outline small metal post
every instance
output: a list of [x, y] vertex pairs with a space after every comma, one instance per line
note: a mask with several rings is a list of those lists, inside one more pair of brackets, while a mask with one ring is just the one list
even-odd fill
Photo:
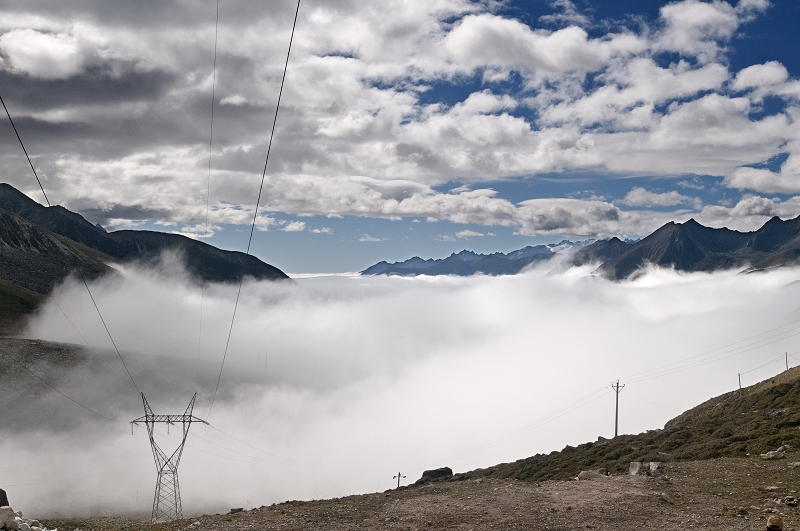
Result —
[[401, 487], [400, 486], [400, 482], [401, 478], [406, 478], [406, 476], [402, 475], [401, 474], [399, 471], [397, 475], [393, 477], [393, 479], [397, 479], [397, 488]]

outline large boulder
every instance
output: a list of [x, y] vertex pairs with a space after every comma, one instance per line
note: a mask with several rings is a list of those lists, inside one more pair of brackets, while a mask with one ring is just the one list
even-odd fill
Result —
[[18, 524], [16, 520], [16, 515], [12, 508], [8, 506], [0, 506], [0, 527], [7, 530], [12, 530], [16, 531], [18, 528]]
[[453, 472], [451, 468], [447, 467], [442, 467], [442, 468], [424, 471], [421, 478], [414, 484], [421, 484], [436, 479], [449, 477], [453, 476]]
[[6, 491], [2, 489], [0, 489], [0, 507], [6, 506], [10, 506], [10, 504], [7, 497]]

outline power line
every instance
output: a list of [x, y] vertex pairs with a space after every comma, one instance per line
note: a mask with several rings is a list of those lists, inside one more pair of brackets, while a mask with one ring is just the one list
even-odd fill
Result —
[[[667, 364], [644, 371], [626, 376], [625, 380], [632, 381], [633, 379], [640, 380], [648, 378], [649, 373], [654, 373], [673, 366], [680, 365], [695, 359], [704, 357], [721, 350], [726, 350], [736, 345], [750, 341], [758, 337], [769, 334], [787, 327], [797, 325], [800, 320], [796, 320], [769, 330], [717, 348]], [[788, 333], [797, 331], [797, 329], [793, 329], [756, 341], [753, 345]], [[750, 346], [749, 344], [735, 349], [736, 350]], [[721, 353], [714, 356], [718, 356], [726, 354], [726, 352]], [[792, 334], [792, 337], [798, 334]]]
[[[219, 0], [217, 0], [216, 5], [215, 33], [214, 46], [214, 53], [212, 81], [212, 92], [210, 106], [210, 126], [207, 183], [205, 223], [205, 229], [203, 237], [204, 241], [207, 242], [208, 234], [208, 222], [210, 191], [211, 167], [213, 139], [214, 107], [215, 95], [217, 53], [219, 15]], [[205, 283], [206, 283], [204, 276], [201, 280], [201, 298], [199, 324], [197, 362], [197, 379], [199, 379], [201, 350], [202, 340], [203, 311]]]
[[[289, 44], [276, 106], [265, 162], [254, 212], [254, 215], [248, 242], [246, 253], [248, 256], [252, 241], [265, 178], [276, 126], [288, 66], [300, 5], [300, 0], [298, 0], [291, 33]], [[220, 383], [228, 351], [233, 328], [244, 279], [244, 271], [243, 269], [238, 288], [231, 322], [219, 373], [215, 388], [206, 418], [209, 418], [213, 407]]]
[[3, 106], [6, 112], [13, 129], [16, 135], [28, 161], [30, 166], [37, 181], [44, 196], [45, 200], [49, 206], [51, 206], [50, 202], [48, 198], [37, 173], [35, 169], [24, 145], [19, 134], [8, 109], [6, 105], [1, 96], [0, 97], [0, 102]]
[[[793, 329], [729, 350], [724, 350], [706, 359], [696, 359], [728, 347], [725, 347], [680, 360], [649, 371], [640, 372], [641, 376], [637, 378], [628, 378], [628, 383], [635, 383], [692, 369], [760, 348], [800, 335], [800, 329]], [[728, 345], [731, 346], [753, 338]]]
[[219, 428], [213, 425], [209, 425], [209, 427], [230, 438], [244, 445], [270, 456], [285, 460], [293, 463], [302, 464], [309, 464], [303, 462], [290, 459], [271, 453], [252, 445], [233, 436], [223, 431]]

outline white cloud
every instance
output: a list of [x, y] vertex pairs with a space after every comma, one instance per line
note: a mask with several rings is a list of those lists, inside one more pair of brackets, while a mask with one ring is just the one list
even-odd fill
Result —
[[[480, 182], [578, 170], [598, 170], [605, 173], [689, 174], [725, 176], [728, 187], [794, 194], [798, 188], [789, 165], [780, 175], [746, 168], [786, 151], [797, 152], [800, 86], [777, 61], [746, 67], [731, 77], [726, 49], [733, 35], [746, 29], [742, 24], [770, 7], [764, 0], [670, 2], [662, 7], [659, 19], [633, 29], [589, 33], [578, 25], [587, 21], [569, 0], [554, 1], [558, 16], [544, 21], [569, 25], [555, 30], [500, 16], [489, 3], [470, 3], [459, 0], [412, 0], [378, 6], [348, 3], [313, 5], [301, 12], [300, 28], [293, 51], [265, 193], [268, 213], [402, 217], [513, 227], [523, 233], [645, 233], [656, 215], [620, 211], [604, 200], [574, 203], [555, 198], [515, 205], [482, 186]], [[195, 104], [210, 97], [214, 26], [192, 3], [176, 7], [181, 16], [165, 27], [106, 22], [88, 11], [68, 22], [45, 2], [35, 13], [0, 12], [0, 46], [6, 68], [32, 76], [68, 79], [92, 67], [108, 78], [151, 74], [164, 80], [124, 101], [79, 101], [20, 111], [44, 126], [72, 128], [77, 136], [37, 155], [52, 191], [67, 205], [88, 206], [95, 218], [112, 227], [147, 219], [194, 224], [205, 218], [205, 183], [196, 170], [207, 166], [207, 106]], [[210, 219], [214, 223], [249, 224], [269, 135], [268, 127], [283, 67], [282, 57], [293, 13], [281, 7], [268, 17], [244, 15], [225, 21], [220, 33], [218, 91], [224, 111], [237, 119], [216, 122]], [[502, 93], [483, 84], [454, 105], [421, 99], [435, 82], [459, 86], [479, 73], [487, 80], [508, 79], [513, 72], [523, 88]], [[788, 110], [759, 118], [752, 117], [766, 93], [785, 99]], [[451, 181], [462, 185], [445, 195], [434, 191]], [[264, 231], [277, 222], [265, 215], [257, 223]], [[162, 132], [158, 139], [136, 131]], [[674, 53], [668, 65], [663, 62], [665, 51]], [[93, 137], [78, 138], [91, 129]]]
[[456, 237], [464, 239], [468, 239], [472, 237], [480, 237], [484, 236], [484, 234], [470, 230], [464, 230], [455, 233]]
[[722, 205], [707, 205], [694, 217], [701, 223], [715, 227], [726, 227], [741, 231], [753, 231], [759, 228], [772, 217], [777, 216], [783, 219], [792, 219], [800, 216], [800, 196], [796, 196], [784, 201], [774, 198], [768, 198], [752, 194], [745, 194], [734, 206]]
[[368, 234], [363, 234], [359, 239], [360, 242], [375, 242], [384, 241], [387, 239], [383, 238], [378, 238], [371, 236]]
[[741, 22], [735, 9], [726, 2], [715, 0], [711, 2], [704, 2], [697, 0], [686, 0], [667, 4], [661, 8], [660, 13], [667, 26], [656, 43], [661, 49], [679, 52], [697, 57], [702, 62], [709, 62], [717, 58], [722, 51], [722, 44], [732, 37]]
[[779, 171], [775, 172], [768, 169], [747, 167], [737, 168], [725, 180], [726, 185], [742, 190], [747, 189], [768, 193], [800, 194], [800, 155], [792, 153], [783, 163]]
[[783, 83], [788, 79], [789, 75], [788, 70], [779, 62], [775, 61], [771, 61], [763, 64], [753, 65], [745, 68], [738, 72], [735, 79], [732, 84], [732, 88], [739, 91], [755, 87], [771, 86]]
[[551, 24], [566, 25], [591, 26], [591, 18], [580, 12], [572, 0], [549, 0], [552, 7], [560, 10], [560, 12], [552, 15], [544, 15], [539, 17], [540, 22]]
[[311, 232], [317, 234], [332, 234], [332, 229], [328, 227], [322, 227], [320, 228], [310, 229]]
[[226, 96], [220, 100], [220, 105], [226, 105], [241, 106], [246, 104], [247, 100], [242, 96], [237, 94], [237, 95]]
[[641, 187], [633, 187], [620, 202], [624, 205], [646, 207], [663, 207], [674, 206], [682, 204], [690, 204], [694, 202], [693, 198], [681, 194], [676, 191], [657, 193], [649, 191]]
[[73, 35], [62, 33], [44, 33], [31, 29], [15, 29], [0, 35], [0, 50], [7, 56], [14, 71], [25, 73], [34, 77], [49, 79], [65, 79], [82, 71], [85, 61], [85, 57], [80, 45]]
[[281, 230], [287, 232], [299, 232], [304, 231], [306, 227], [306, 223], [302, 221], [293, 221], [286, 224]]

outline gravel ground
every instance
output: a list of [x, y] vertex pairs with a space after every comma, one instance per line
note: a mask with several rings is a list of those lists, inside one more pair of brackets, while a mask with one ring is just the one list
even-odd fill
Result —
[[656, 478], [619, 475], [587, 481], [548, 481], [540, 483], [487, 478], [458, 481], [442, 481], [421, 486], [404, 487], [382, 493], [306, 502], [292, 501], [225, 515], [208, 515], [152, 526], [143, 520], [109, 517], [42, 521], [45, 525], [67, 531], [80, 530], [145, 529], [149, 531], [204, 530], [376, 530], [380, 529], [413, 530], [436, 529], [471, 530], [526, 529], [536, 530], [699, 529], [753, 530], [766, 528], [766, 517], [772, 513], [783, 515], [787, 530], [799, 529], [800, 513], [796, 507], [797, 469], [791, 466], [792, 459], [765, 461], [753, 457], [664, 464], [664, 474]]

